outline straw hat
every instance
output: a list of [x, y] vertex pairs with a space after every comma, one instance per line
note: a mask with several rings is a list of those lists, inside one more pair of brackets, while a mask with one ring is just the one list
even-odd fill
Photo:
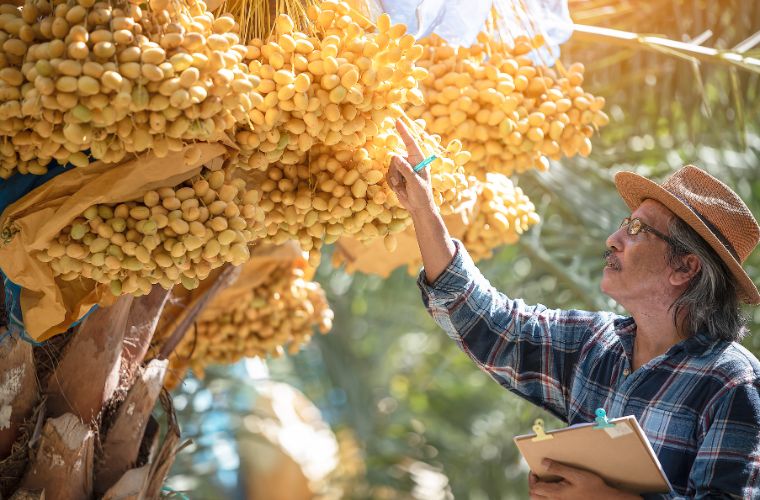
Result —
[[663, 204], [691, 227], [716, 251], [738, 282], [740, 290], [740, 297], [747, 303], [760, 304], [760, 292], [742, 267], [743, 263], [760, 241], [760, 227], [748, 208], [738, 195], [720, 181], [695, 166], [687, 165], [675, 172], [661, 186], [633, 172], [620, 172], [615, 175], [615, 182], [620, 195], [631, 210], [635, 210], [645, 199], [653, 199]]

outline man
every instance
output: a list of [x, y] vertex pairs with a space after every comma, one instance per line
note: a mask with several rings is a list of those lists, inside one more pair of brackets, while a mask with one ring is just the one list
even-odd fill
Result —
[[[604, 408], [610, 417], [636, 415], [674, 489], [663, 498], [760, 498], [760, 362], [737, 342], [746, 334], [739, 302], [760, 303], [760, 293], [741, 266], [760, 240], [760, 228], [742, 200], [724, 184], [695, 167], [687, 166], [675, 173], [662, 186], [627, 171], [616, 175], [616, 186], [632, 213], [608, 239], [601, 289], [630, 312], [630, 318], [611, 313], [553, 310], [511, 299], [494, 289], [475, 266], [461, 243], [451, 239], [433, 201], [428, 171], [416, 175], [411, 167], [423, 160], [421, 152], [403, 125], [398, 126], [410, 156], [393, 160], [387, 179], [412, 217], [425, 267], [418, 280], [424, 303], [435, 320], [482, 369], [503, 386], [571, 424], [593, 421], [595, 408]], [[563, 480], [555, 483], [542, 482], [530, 474], [530, 498], [593, 499], [642, 498], [613, 488], [595, 474], [551, 461], [544, 465]]]

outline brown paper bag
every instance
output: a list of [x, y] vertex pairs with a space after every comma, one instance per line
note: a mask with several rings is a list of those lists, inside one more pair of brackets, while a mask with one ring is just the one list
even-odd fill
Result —
[[[296, 267], [304, 268], [308, 266], [307, 258], [295, 241], [290, 241], [278, 246], [263, 245], [253, 250], [249, 261], [242, 265], [242, 270], [236, 281], [230, 286], [220, 291], [198, 317], [200, 321], [210, 321], [229, 310], [230, 306], [234, 304], [252, 289], [268, 279], [273, 272], [283, 266], [289, 269]], [[313, 277], [306, 275], [307, 280]]]
[[[183, 151], [170, 153], [162, 159], [149, 154], [115, 165], [95, 162], [86, 167], [69, 170], [32, 191], [6, 209], [0, 217], [0, 233], [9, 236], [0, 242], [0, 263], [9, 279], [22, 287], [21, 305], [25, 330], [35, 341], [43, 341], [56, 334], [63, 332], [96, 304], [106, 305], [114, 301], [108, 287], [98, 285], [95, 281], [83, 278], [68, 282], [56, 279], [49, 265], [32, 257], [35, 252], [44, 249], [61, 230], [90, 206], [103, 203], [121, 203], [141, 197], [146, 191], [179, 184], [199, 173], [203, 164], [226, 153], [225, 147], [219, 144], [200, 143], [188, 146]], [[195, 147], [201, 154], [185, 155]], [[197, 156], [195, 161], [185, 160]]]
[[[223, 313], [243, 295], [266, 280], [277, 269], [281, 266], [306, 266], [307, 262], [302, 251], [296, 242], [290, 241], [278, 246], [268, 245], [260, 245], [252, 249], [250, 260], [241, 267], [241, 271], [234, 283], [218, 292], [213, 299], [198, 316], [198, 320], [210, 320]], [[211, 272], [207, 279], [201, 281], [199, 287], [191, 291], [179, 286], [174, 288], [170, 298], [164, 309], [154, 336], [154, 344], [161, 344], [163, 340], [167, 339], [205, 292], [214, 282], [222, 271], [222, 267]]]
[[[223, 313], [243, 295], [266, 280], [282, 266], [291, 266], [308, 267], [307, 258], [295, 241], [289, 241], [282, 245], [259, 245], [252, 250], [250, 259], [242, 268], [234, 283], [219, 291], [198, 316], [196, 320], [212, 320]], [[211, 272], [208, 278], [202, 281], [197, 289], [189, 290], [179, 286], [174, 288], [159, 320], [148, 357], [152, 358], [158, 355], [163, 345], [219, 276], [223, 269], [220, 268]], [[170, 363], [169, 372], [163, 386], [170, 391], [179, 385], [190, 365], [190, 358], [180, 358], [175, 351], [169, 357]], [[312, 276], [314, 271], [309, 268], [309, 272]], [[192, 331], [184, 335], [192, 335]], [[307, 275], [307, 280], [313, 277]]]
[[[397, 246], [393, 252], [388, 251], [382, 238], [377, 238], [366, 243], [349, 237], [342, 237], [335, 243], [336, 261], [345, 262], [347, 272], [353, 272], [357, 271], [367, 274], [374, 274], [386, 278], [397, 268], [404, 266], [416, 269], [420, 267], [422, 260], [413, 226], [409, 225], [404, 231], [396, 234]], [[464, 194], [465, 200], [458, 208], [456, 212], [442, 217], [451, 237], [461, 239], [475, 215], [478, 194], [477, 189], [472, 188]]]

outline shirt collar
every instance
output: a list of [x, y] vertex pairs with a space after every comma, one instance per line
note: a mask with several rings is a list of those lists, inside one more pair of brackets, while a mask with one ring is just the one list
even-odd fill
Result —
[[625, 353], [628, 358], [630, 365], [633, 365], [633, 349], [636, 332], [636, 324], [632, 317], [617, 317], [613, 322], [615, 332], [618, 336]]
[[618, 317], [614, 319], [613, 323], [615, 331], [618, 335], [626, 335], [635, 334], [635, 320], [631, 317], [618, 316]]
[[695, 334], [679, 343], [685, 351], [692, 355], [697, 356], [705, 354], [715, 346], [720, 341], [710, 337], [706, 329], [702, 329]]
[[[668, 354], [674, 354], [682, 350], [693, 356], [700, 356], [707, 353], [718, 341], [710, 337], [704, 328], [692, 336], [677, 343], [668, 350]], [[632, 353], [633, 343], [636, 333], [636, 327], [635, 320], [631, 317], [618, 317], [613, 322], [615, 332], [619, 337], [623, 345], [627, 352]]]

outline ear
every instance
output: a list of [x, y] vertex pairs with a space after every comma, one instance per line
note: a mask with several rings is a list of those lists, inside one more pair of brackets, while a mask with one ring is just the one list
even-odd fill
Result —
[[672, 270], [669, 279], [670, 283], [674, 286], [681, 286], [687, 284], [701, 269], [701, 261], [697, 255], [693, 254], [687, 254], [681, 258], [680, 265]]

